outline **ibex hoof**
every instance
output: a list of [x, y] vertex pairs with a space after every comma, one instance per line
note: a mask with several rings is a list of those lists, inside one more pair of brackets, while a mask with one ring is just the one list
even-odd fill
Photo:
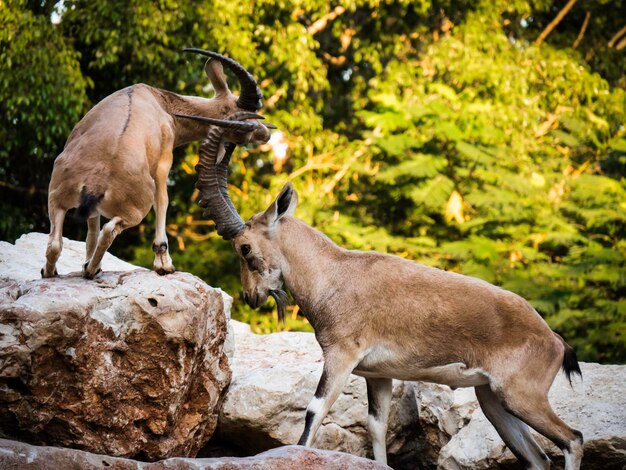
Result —
[[93, 272], [95, 273], [90, 273], [87, 268], [89, 263], [88, 262], [83, 265], [83, 269], [82, 274], [83, 278], [91, 280], [95, 278], [101, 271], [100, 267], [97, 271]]
[[56, 267], [54, 270], [52, 274], [46, 274], [45, 269], [46, 268], [42, 268], [41, 270], [41, 274], [42, 278], [50, 278], [58, 276], [58, 273]]
[[176, 271], [174, 267], [175, 266], [172, 266], [168, 268], [161, 267], [155, 268], [155, 272], [160, 275], [172, 274]]

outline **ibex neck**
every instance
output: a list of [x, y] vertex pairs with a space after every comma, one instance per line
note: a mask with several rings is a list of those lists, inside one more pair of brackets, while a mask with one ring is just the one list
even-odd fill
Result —
[[[209, 99], [200, 97], [180, 95], [166, 90], [155, 89], [165, 111], [172, 116], [175, 114], [183, 114], [223, 119], [227, 115], [234, 111], [232, 104], [227, 97]], [[206, 138], [207, 134], [207, 126], [189, 119], [172, 117], [174, 118], [176, 138], [175, 141], [175, 147], [194, 141]]]
[[298, 219], [291, 217], [286, 217], [281, 220], [277, 238], [283, 257], [282, 273], [285, 284], [294, 297], [294, 299], [316, 331], [323, 326], [326, 321], [330, 321], [329, 315], [333, 315], [328, 308], [334, 294], [341, 289], [339, 273], [341, 269], [341, 261], [345, 251], [339, 247], [327, 237]]

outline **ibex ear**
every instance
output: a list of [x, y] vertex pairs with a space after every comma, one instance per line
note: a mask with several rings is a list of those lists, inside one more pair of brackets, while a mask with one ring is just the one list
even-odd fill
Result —
[[215, 91], [215, 97], [218, 98], [225, 96], [230, 92], [227, 83], [225, 74], [221, 62], [218, 60], [209, 59], [205, 65], [205, 72], [211, 83]]
[[269, 228], [273, 228], [276, 223], [283, 217], [286, 215], [292, 216], [298, 204], [298, 195], [291, 183], [287, 183], [282, 190], [276, 199], [268, 208], [265, 212], [263, 217], [265, 222]]

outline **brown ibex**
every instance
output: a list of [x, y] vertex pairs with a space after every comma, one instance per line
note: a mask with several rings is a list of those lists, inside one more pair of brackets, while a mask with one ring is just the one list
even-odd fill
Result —
[[[566, 470], [579, 469], [583, 450], [582, 434], [565, 424], [551, 408], [546, 395], [560, 367], [570, 379], [571, 374], [581, 374], [574, 350], [552, 331], [531, 305], [520, 296], [478, 279], [422, 265], [396, 256], [342, 249], [324, 235], [292, 216], [297, 204], [297, 194], [289, 183], [268, 209], [244, 223], [231, 204], [226, 191], [225, 172], [211, 174], [212, 187], [207, 187], [207, 198], [218, 227], [228, 227], [223, 232], [239, 255], [245, 301], [253, 308], [263, 305], [270, 294], [276, 300], [280, 317], [284, 315], [285, 295], [282, 286], [286, 286], [313, 327], [324, 356], [323, 372], [314, 396], [307, 409], [304, 432], [298, 444], [310, 445], [317, 430], [351, 373], [365, 377], [369, 404], [368, 424], [376, 460], [386, 462], [386, 432], [393, 379], [427, 381], [458, 387], [474, 387], [482, 410], [510, 449], [522, 463], [533, 468], [548, 468], [550, 461], [531, 434], [529, 426], [555, 443], [564, 453]], [[202, 146], [209, 162], [216, 159], [218, 130]]]
[[[87, 219], [86, 260], [83, 270], [84, 277], [93, 278], [99, 270], [102, 258], [116, 236], [125, 229], [138, 225], [153, 206], [156, 214], [156, 228], [153, 249], [155, 253], [154, 268], [160, 275], [175, 271], [169, 254], [166, 231], [166, 213], [168, 204], [167, 179], [173, 160], [173, 148], [207, 136], [207, 125], [225, 126], [228, 130], [224, 138], [233, 143], [263, 143], [269, 141], [271, 125], [262, 125], [255, 119], [262, 118], [255, 113], [262, 106], [260, 90], [253, 76], [234, 60], [214, 52], [190, 48], [184, 50], [208, 56], [205, 71], [215, 91], [213, 99], [180, 95], [143, 84], [137, 84], [116, 92], [101, 101], [89, 111], [73, 129], [62, 152], [56, 159], [49, 186], [48, 207], [51, 227], [46, 253], [46, 263], [42, 271], [42, 277], [54, 277], [57, 272], [55, 266], [62, 249], [63, 224], [67, 210], [78, 207], [78, 215]], [[241, 83], [241, 96], [235, 96], [228, 88], [222, 64], [229, 68]], [[110, 219], [100, 231], [100, 215]]]

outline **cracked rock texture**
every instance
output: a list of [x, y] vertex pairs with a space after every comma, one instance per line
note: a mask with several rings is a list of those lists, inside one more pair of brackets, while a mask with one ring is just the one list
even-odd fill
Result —
[[172, 458], [153, 463], [146, 463], [133, 460], [109, 457], [75, 450], [50, 447], [38, 447], [17, 442], [0, 439], [0, 468], [19, 470], [54, 470], [74, 468], [84, 470], [93, 469], [132, 470], [207, 470], [211, 469], [234, 470], [242, 469], [267, 470], [388, 470], [387, 466], [352, 455], [297, 446], [289, 446], [271, 450], [255, 456], [243, 458], [228, 457], [199, 459], [179, 458]]
[[40, 279], [39, 269], [43, 266], [46, 235], [29, 233], [13, 245], [0, 242], [0, 436], [19, 439], [36, 444], [51, 444], [118, 456], [139, 456], [150, 461], [176, 455], [194, 456], [211, 436], [217, 423], [217, 411], [231, 376], [224, 348], [227, 326], [223, 293], [186, 272], [163, 276], [122, 262], [109, 255], [103, 267], [105, 271], [94, 281], [84, 280], [79, 274], [84, 252], [84, 243], [66, 241], [59, 266], [61, 276], [51, 279]]
[[[306, 406], [313, 395], [322, 371], [322, 354], [313, 334], [292, 332], [267, 335], [253, 335], [247, 324], [230, 321], [234, 327], [236, 348], [232, 362], [233, 378], [221, 412], [215, 437], [202, 452], [211, 455], [228, 452], [238, 455], [247, 455], [277, 446], [296, 443], [303, 430]], [[448, 387], [434, 384], [394, 381], [393, 397], [387, 439], [389, 465], [396, 469], [438, 468], [460, 469], [520, 468], [478, 406], [473, 388], [452, 390]], [[559, 374], [550, 394], [550, 400], [558, 414], [585, 435], [584, 469], [621, 469], [626, 463], [626, 367], [582, 363], [584, 383], [575, 378], [573, 390], [563, 374]], [[313, 446], [319, 448], [346, 452], [372, 458], [371, 444], [367, 431], [367, 403], [365, 382], [363, 378], [352, 375], [319, 431]], [[562, 454], [551, 444], [541, 438], [542, 444], [557, 465], [553, 468], [562, 468]]]

